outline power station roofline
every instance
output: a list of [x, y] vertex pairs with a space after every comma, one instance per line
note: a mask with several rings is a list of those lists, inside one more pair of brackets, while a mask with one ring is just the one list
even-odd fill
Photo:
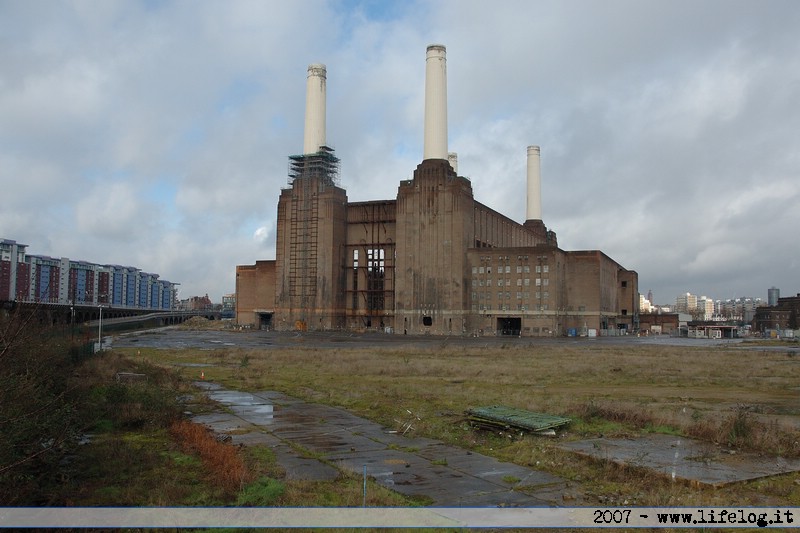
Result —
[[396, 199], [387, 199], [385, 200], [376, 200], [356, 201], [352, 201], [348, 202], [348, 207], [353, 207], [371, 205], [390, 205], [398, 203]]

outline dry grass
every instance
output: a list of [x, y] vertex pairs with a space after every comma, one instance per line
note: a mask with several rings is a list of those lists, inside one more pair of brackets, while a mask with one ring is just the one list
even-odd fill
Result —
[[202, 461], [210, 479], [214, 479], [216, 484], [220, 485], [229, 495], [234, 495], [246, 485], [254, 480], [254, 476], [246, 466], [236, 447], [219, 442], [206, 427], [186, 420], [176, 420], [170, 428], [170, 432], [174, 439], [181, 444], [182, 448], [188, 453], [199, 456]]
[[697, 422], [685, 429], [685, 433], [689, 436], [717, 444], [751, 451], [764, 452], [778, 456], [800, 458], [800, 436], [796, 429], [780, 423], [774, 419], [765, 420], [757, 417], [747, 405], [738, 405], [726, 416], [716, 421]]
[[[462, 411], [477, 405], [503, 404], [567, 415], [579, 404], [624, 404], [647, 412], [649, 418], [670, 420], [683, 425], [724, 413], [745, 400], [758, 415], [778, 419], [795, 416], [797, 406], [793, 389], [800, 378], [800, 365], [783, 354], [717, 349], [704, 350], [668, 347], [581, 345], [577, 346], [525, 345], [505, 348], [445, 346], [422, 350], [418, 347], [323, 349], [310, 348], [250, 350], [232, 349], [209, 352], [160, 352], [153, 354], [163, 361], [203, 362], [214, 366], [203, 369], [207, 377], [239, 389], [277, 389], [291, 394], [363, 410], [382, 410], [382, 406], [430, 411]], [[387, 398], [402, 404], [387, 402]]]
[[[313, 402], [339, 406], [390, 427], [400, 427], [410, 411], [419, 418], [413, 432], [529, 466], [535, 466], [574, 481], [591, 501], [607, 504], [667, 505], [726, 504], [737, 501], [753, 504], [800, 504], [800, 488], [791, 474], [711, 492], [689, 487], [677, 487], [669, 481], [639, 470], [589, 462], [557, 449], [556, 442], [529, 436], [511, 438], [473, 429], [464, 421], [464, 411], [470, 407], [499, 404], [572, 417], [574, 422], [560, 438], [631, 436], [645, 432], [677, 433], [705, 440], [714, 445], [793, 457], [800, 456], [798, 431], [800, 362], [782, 352], [718, 347], [698, 348], [593, 342], [543, 342], [520, 340], [501, 344], [480, 342], [458, 344], [433, 341], [424, 347], [419, 344], [316, 348], [300, 339], [295, 347], [270, 346], [260, 350], [228, 348], [211, 351], [183, 350], [147, 350], [146, 358], [171, 366], [177, 363], [205, 363], [205, 378], [239, 390], [276, 390]], [[197, 368], [183, 368], [184, 377], [196, 380]]]

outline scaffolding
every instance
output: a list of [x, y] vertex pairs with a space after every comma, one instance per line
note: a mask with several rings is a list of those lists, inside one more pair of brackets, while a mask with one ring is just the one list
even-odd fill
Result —
[[344, 268], [352, 272], [346, 288], [347, 316], [360, 322], [363, 327], [387, 326], [393, 324], [394, 312], [395, 244], [387, 234], [387, 223], [393, 222], [394, 214], [388, 212], [386, 202], [365, 202], [350, 210], [348, 217], [348, 224], [361, 226], [363, 230], [362, 237], [358, 244], [347, 244], [347, 257]]
[[327, 146], [320, 146], [319, 151], [313, 154], [293, 155], [289, 157], [289, 164], [288, 181], [289, 185], [293, 185], [295, 180], [302, 178], [318, 178], [321, 186], [339, 186], [340, 178], [340, 160], [334, 154], [334, 150]]
[[321, 145], [317, 153], [289, 156], [288, 181], [294, 192], [292, 200], [289, 227], [290, 238], [289, 247], [288, 283], [291, 306], [297, 311], [295, 329], [306, 329], [311, 324], [318, 305], [318, 255], [320, 223], [319, 202], [319, 193], [324, 192], [326, 188], [339, 186], [339, 159], [335, 156], [332, 148]]
[[318, 204], [317, 195], [313, 193], [310, 179], [299, 181], [295, 190], [297, 194], [293, 200], [290, 222], [290, 234], [294, 237], [290, 240], [288, 281], [292, 307], [299, 308], [300, 312], [299, 320], [304, 324], [299, 329], [303, 329], [310, 319], [309, 313], [313, 309], [316, 298], [318, 227]]

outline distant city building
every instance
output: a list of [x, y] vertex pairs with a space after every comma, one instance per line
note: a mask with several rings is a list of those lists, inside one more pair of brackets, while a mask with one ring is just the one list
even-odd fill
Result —
[[698, 320], [707, 321], [711, 320], [714, 316], [715, 312], [715, 305], [713, 299], [708, 298], [705, 296], [701, 296], [697, 301], [696, 311], [695, 315]]
[[773, 307], [778, 305], [778, 301], [780, 297], [780, 289], [775, 287], [771, 287], [768, 291], [767, 305]]
[[673, 335], [677, 335], [681, 326], [680, 315], [677, 313], [664, 312], [666, 313], [640, 313], [640, 329], [642, 333], [658, 335], [660, 334]]
[[[651, 300], [647, 298], [640, 294], [639, 297], [639, 305], [640, 313], [651, 313], [655, 310]], [[653, 292], [649, 292], [648, 295], [651, 296]]]
[[0, 239], [0, 301], [20, 301], [56, 304], [94, 305], [107, 305], [111, 307], [149, 309], [170, 309], [174, 307], [178, 284], [159, 279], [158, 274], [145, 273], [135, 267], [97, 264], [84, 261], [74, 261], [64, 257], [56, 258], [40, 255], [26, 254], [27, 246], [8, 239]]
[[680, 295], [676, 298], [675, 311], [679, 313], [693, 313], [697, 308], [698, 299], [697, 296], [687, 292], [687, 293]]
[[231, 294], [226, 294], [222, 296], [221, 317], [226, 319], [235, 318], [236, 304], [236, 297], [235, 293]]
[[191, 311], [204, 310], [212, 310], [214, 306], [207, 293], [205, 296], [194, 296], [180, 301], [179, 309]]
[[30, 283], [30, 266], [25, 259], [25, 252], [27, 245], [19, 243], [13, 240], [4, 239], [0, 239], [0, 301], [11, 301], [24, 298], [28, 295]]
[[[760, 298], [742, 297], [716, 301], [706, 296], [698, 296], [687, 293], [677, 296], [674, 312], [691, 314], [697, 321], [735, 321], [748, 323], [752, 321], [756, 308], [765, 304]], [[668, 308], [661, 311], [668, 312]]]
[[769, 331], [795, 330], [800, 328], [800, 292], [796, 296], [779, 298], [775, 306], [761, 306], [756, 309], [754, 317], [752, 321], [754, 331], [764, 334]]
[[725, 300], [717, 300], [715, 303], [715, 314], [723, 320], [749, 323], [753, 320], [757, 308], [764, 305], [764, 301], [759, 298], [745, 297], [739, 297]]

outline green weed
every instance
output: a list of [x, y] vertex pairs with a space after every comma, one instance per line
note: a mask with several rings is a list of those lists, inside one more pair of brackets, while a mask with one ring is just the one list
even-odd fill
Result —
[[236, 499], [236, 505], [253, 507], [266, 506], [272, 505], [285, 492], [285, 485], [281, 482], [277, 480], [265, 477], [260, 477], [255, 481], [244, 487], [238, 495]]

